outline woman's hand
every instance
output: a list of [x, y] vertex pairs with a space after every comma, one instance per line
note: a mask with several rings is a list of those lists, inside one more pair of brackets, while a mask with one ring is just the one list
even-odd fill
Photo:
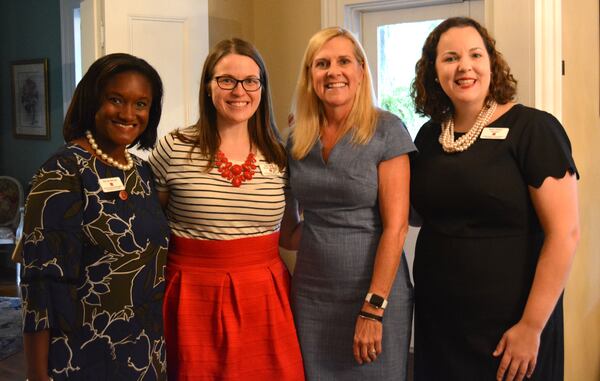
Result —
[[[378, 187], [379, 205], [383, 229], [375, 257], [374, 267], [370, 287], [365, 292], [375, 293], [387, 299], [397, 273], [402, 254], [402, 249], [408, 228], [409, 193], [410, 165], [408, 155], [405, 154], [379, 163], [378, 170]], [[382, 323], [376, 320], [366, 319], [359, 316], [356, 322], [353, 349], [355, 360], [360, 364], [369, 363], [375, 360], [382, 350]], [[361, 309], [368, 313], [382, 316], [384, 311], [364, 302]]]
[[[354, 339], [353, 344], [353, 351], [355, 359], [359, 364], [368, 363], [375, 361], [377, 357], [382, 351], [382, 338], [383, 324], [380, 322], [373, 319], [365, 318], [358, 316], [356, 322]], [[377, 315], [381, 315], [381, 313], [377, 313]], [[369, 308], [362, 308], [366, 310]], [[368, 312], [373, 313], [373, 311], [369, 311]]]
[[505, 332], [493, 353], [494, 357], [502, 356], [496, 378], [499, 381], [522, 381], [524, 377], [531, 378], [535, 368], [540, 344], [541, 329], [535, 328], [521, 321]]

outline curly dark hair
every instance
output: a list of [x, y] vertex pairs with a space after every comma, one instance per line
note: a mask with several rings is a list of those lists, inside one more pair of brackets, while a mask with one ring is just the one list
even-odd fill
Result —
[[261, 86], [261, 100], [257, 110], [248, 122], [248, 130], [252, 144], [258, 148], [264, 156], [267, 162], [277, 164], [282, 171], [287, 163], [287, 157], [275, 122], [271, 98], [269, 79], [265, 63], [257, 49], [250, 42], [237, 38], [232, 38], [221, 41], [214, 46], [206, 58], [202, 72], [199, 91], [199, 119], [193, 126], [193, 136], [188, 136], [180, 130], [173, 133], [183, 141], [192, 144], [190, 155], [197, 148], [210, 159], [205, 169], [210, 170], [214, 163], [216, 154], [221, 142], [217, 127], [217, 111], [210, 97], [210, 84], [214, 77], [214, 69], [221, 59], [230, 54], [244, 55], [250, 58], [259, 66]]
[[148, 124], [145, 130], [129, 147], [137, 146], [141, 149], [148, 150], [154, 147], [157, 137], [157, 131], [162, 111], [163, 83], [158, 73], [146, 60], [124, 53], [113, 53], [100, 58], [91, 65], [77, 86], [65, 117], [63, 128], [63, 138], [68, 142], [84, 136], [86, 130], [95, 131], [95, 116], [101, 105], [104, 91], [107, 84], [117, 74], [131, 71], [139, 73], [148, 79], [152, 89], [152, 97], [149, 115]]
[[450, 99], [435, 80], [437, 76], [435, 65], [438, 44], [442, 34], [454, 27], [473, 27], [482, 38], [490, 58], [491, 76], [489, 92], [486, 98], [486, 102], [492, 99], [500, 104], [504, 104], [514, 99], [516, 92], [517, 81], [510, 72], [510, 68], [500, 52], [496, 50], [495, 41], [484, 27], [473, 19], [464, 17], [453, 17], [442, 22], [429, 34], [422, 49], [422, 54], [415, 66], [416, 75], [411, 86], [411, 96], [414, 102], [417, 113], [428, 117], [437, 122], [442, 122], [449, 118], [454, 112], [454, 107]]

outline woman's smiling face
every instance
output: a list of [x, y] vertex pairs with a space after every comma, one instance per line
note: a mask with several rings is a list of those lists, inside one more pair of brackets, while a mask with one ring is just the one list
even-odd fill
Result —
[[315, 55], [310, 68], [313, 88], [317, 96], [322, 102], [325, 109], [331, 108], [342, 107], [350, 111], [355, 97], [364, 77], [364, 72], [362, 64], [356, 57], [354, 44], [347, 38], [339, 36], [333, 38], [328, 41], [319, 49]]
[[100, 106], [95, 115], [95, 131], [94, 136], [102, 149], [106, 152], [111, 152], [115, 150], [123, 150], [137, 139], [145, 130], [148, 124], [152, 98], [152, 87], [149, 80], [141, 73], [134, 71], [126, 71], [115, 75], [108, 81], [103, 91]]
[[443, 90], [448, 96], [455, 107], [475, 105], [482, 106], [489, 92], [491, 77], [491, 69], [490, 58], [482, 38], [475, 28], [469, 27], [453, 27], [442, 34], [438, 44], [435, 65], [438, 81]]
[[217, 113], [217, 122], [230, 125], [233, 124], [245, 123], [254, 115], [260, 104], [261, 100], [262, 87], [255, 91], [248, 91], [243, 88], [242, 83], [236, 83], [235, 87], [231, 90], [224, 90], [219, 87], [216, 80], [217, 77], [230, 77], [235, 80], [254, 79], [260, 80], [260, 68], [253, 59], [245, 55], [233, 54], [228, 54], [217, 63], [214, 68], [209, 92]]

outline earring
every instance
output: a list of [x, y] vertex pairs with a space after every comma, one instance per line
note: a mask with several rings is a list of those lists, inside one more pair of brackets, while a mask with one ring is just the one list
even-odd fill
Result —
[[437, 77], [433, 80], [437, 83], [439, 83], [439, 79]]

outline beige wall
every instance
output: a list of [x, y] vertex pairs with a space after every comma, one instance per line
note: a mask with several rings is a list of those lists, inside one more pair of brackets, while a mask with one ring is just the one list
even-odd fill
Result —
[[278, 126], [282, 130], [286, 128], [288, 115], [301, 59], [308, 40], [314, 33], [320, 29], [320, 0], [209, 0], [209, 41], [211, 46], [222, 39], [237, 36], [253, 42], [265, 60], [269, 73], [271, 84], [273, 106]]
[[287, 125], [287, 118], [303, 54], [309, 38], [320, 29], [320, 0], [254, 0], [255, 29], [255, 44], [261, 52], [268, 66], [272, 87], [273, 103], [278, 126], [283, 131]]
[[209, 24], [209, 47], [213, 47], [218, 42], [224, 39], [235, 37], [253, 41], [254, 37], [254, 24], [253, 1], [243, 0], [209, 0], [208, 4]]
[[566, 65], [566, 74], [563, 81], [563, 122], [572, 142], [576, 163], [581, 174], [579, 185], [580, 219], [582, 231], [581, 239], [566, 292], [565, 305], [565, 348], [566, 362], [565, 381], [600, 380], [600, 175], [600, 114], [599, 105], [600, 101], [599, 22], [599, 2], [595, 0], [564, 0], [562, 4], [563, 10], [563, 54]]

